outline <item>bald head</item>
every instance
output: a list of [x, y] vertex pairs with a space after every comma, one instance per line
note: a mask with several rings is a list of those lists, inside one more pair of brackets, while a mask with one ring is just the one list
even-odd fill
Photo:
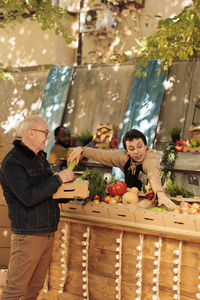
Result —
[[26, 135], [28, 130], [33, 128], [37, 128], [39, 124], [44, 122], [44, 121], [40, 116], [36, 115], [32, 115], [27, 117], [21, 122], [20, 128], [20, 132], [21, 130], [20, 134], [22, 138], [23, 139]]

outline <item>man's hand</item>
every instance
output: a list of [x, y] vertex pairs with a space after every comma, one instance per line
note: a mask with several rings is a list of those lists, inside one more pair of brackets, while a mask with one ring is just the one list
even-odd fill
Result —
[[157, 192], [158, 202], [158, 204], [159, 206], [164, 205], [168, 208], [175, 208], [176, 206], [166, 195], [164, 192]]
[[75, 176], [74, 175], [73, 171], [71, 170], [69, 170], [65, 169], [57, 173], [61, 179], [63, 183], [66, 182], [68, 182], [73, 181]]
[[78, 164], [81, 157], [82, 151], [83, 153], [83, 149], [82, 147], [78, 147], [74, 149], [70, 155], [67, 161], [67, 165], [70, 166], [73, 161], [76, 160], [76, 164]]

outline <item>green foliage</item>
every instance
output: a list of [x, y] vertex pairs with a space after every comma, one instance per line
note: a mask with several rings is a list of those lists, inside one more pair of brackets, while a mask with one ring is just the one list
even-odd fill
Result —
[[3, 18], [1, 19], [0, 26], [2, 28], [7, 29], [7, 25], [10, 24], [12, 28], [14, 26], [13, 21], [17, 20], [20, 24], [24, 21], [23, 14], [30, 14], [31, 20], [36, 21], [41, 24], [41, 29], [44, 30], [49, 29], [54, 31], [56, 35], [61, 35], [67, 43], [71, 43], [72, 39], [69, 35], [67, 28], [63, 24], [62, 22], [64, 19], [69, 20], [69, 17], [67, 12], [56, 4], [52, 4], [52, 0], [31, 0], [27, 1], [15, 0], [0, 0], [0, 11], [3, 15]]
[[186, 189], [180, 184], [176, 184], [168, 183], [165, 187], [165, 189], [166, 193], [170, 195], [170, 196], [177, 197], [175, 196], [180, 195], [185, 198], [192, 197], [194, 196], [194, 194]]
[[141, 55], [138, 59], [138, 64], [137, 75], [141, 76], [143, 69], [147, 64], [149, 60], [160, 59], [161, 63], [161, 67], [157, 70], [159, 75], [162, 67], [166, 71], [170, 65], [171, 66], [173, 60], [187, 60], [196, 57], [200, 56], [200, 0], [194, 0], [192, 5], [185, 7], [180, 14], [172, 18], [168, 18], [164, 20], [160, 20], [158, 24], [158, 29], [156, 33], [150, 36], [143, 40], [142, 51]]
[[93, 136], [89, 131], [87, 128], [86, 130], [84, 130], [78, 135], [78, 139], [81, 143], [81, 145], [85, 146], [92, 140]]
[[[67, 44], [70, 44], [73, 40], [69, 34], [67, 27], [63, 23], [64, 19], [69, 21], [69, 16], [66, 10], [63, 9], [56, 4], [54, 5], [52, 4], [52, 0], [31, 0], [27, 1], [17, 0], [0, 0], [0, 17], [1, 15], [0, 24], [0, 29], [7, 31], [9, 31], [9, 28], [14, 29], [14, 21], [21, 23], [23, 23], [25, 15], [30, 17], [30, 19], [37, 22], [41, 24], [41, 29], [44, 30], [49, 29], [54, 31], [56, 35], [61, 35]], [[6, 80], [11, 79], [12, 81], [12, 76], [4, 71], [2, 67], [0, 70], [0, 79]]]
[[105, 190], [104, 185], [104, 180], [102, 175], [98, 170], [94, 169], [87, 169], [82, 176], [81, 179], [90, 181], [89, 182], [89, 188], [88, 186], [89, 192], [89, 197], [85, 199], [83, 204], [85, 204], [90, 201], [91, 201], [94, 195], [99, 195], [101, 199], [101, 201], [104, 197]]
[[176, 143], [176, 141], [180, 140], [181, 130], [181, 128], [176, 127], [172, 127], [170, 131], [170, 133], [172, 140], [173, 143]]
[[[177, 151], [174, 144], [168, 144], [170, 145], [166, 145], [163, 151], [163, 153], [161, 161], [161, 167], [163, 171], [164, 175], [168, 176], [167, 175], [169, 170], [172, 171], [174, 167], [177, 156]], [[173, 180], [172, 174], [171, 177]]]

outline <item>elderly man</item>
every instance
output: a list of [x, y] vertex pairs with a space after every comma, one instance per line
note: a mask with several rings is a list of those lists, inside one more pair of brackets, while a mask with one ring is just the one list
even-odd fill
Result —
[[67, 182], [73, 180], [74, 176], [73, 172], [69, 170], [65, 170], [53, 175], [51, 171], [49, 163], [46, 159], [45, 144], [49, 137], [49, 131], [46, 123], [40, 116], [28, 116], [22, 123], [22, 133], [21, 131], [22, 140], [15, 140], [13, 149], [3, 158], [1, 173], [1, 182], [4, 194], [8, 207], [12, 233], [10, 258], [8, 270], [7, 284], [2, 293], [2, 300], [17, 300], [21, 297], [25, 300], [30, 300], [37, 299], [39, 292], [43, 286], [51, 255], [54, 238], [54, 234], [57, 229], [60, 213], [58, 203], [52, 199], [52, 194], [54, 194], [63, 182]]

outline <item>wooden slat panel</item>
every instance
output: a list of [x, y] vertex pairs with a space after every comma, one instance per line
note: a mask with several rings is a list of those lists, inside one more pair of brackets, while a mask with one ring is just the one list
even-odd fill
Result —
[[10, 247], [10, 243], [11, 231], [9, 227], [0, 227], [0, 248], [3, 247]]
[[6, 267], [7, 269], [8, 265], [9, 259], [10, 248], [0, 248], [0, 268]]
[[0, 227], [8, 227], [10, 226], [10, 222], [8, 218], [8, 207], [6, 206], [0, 205]]

